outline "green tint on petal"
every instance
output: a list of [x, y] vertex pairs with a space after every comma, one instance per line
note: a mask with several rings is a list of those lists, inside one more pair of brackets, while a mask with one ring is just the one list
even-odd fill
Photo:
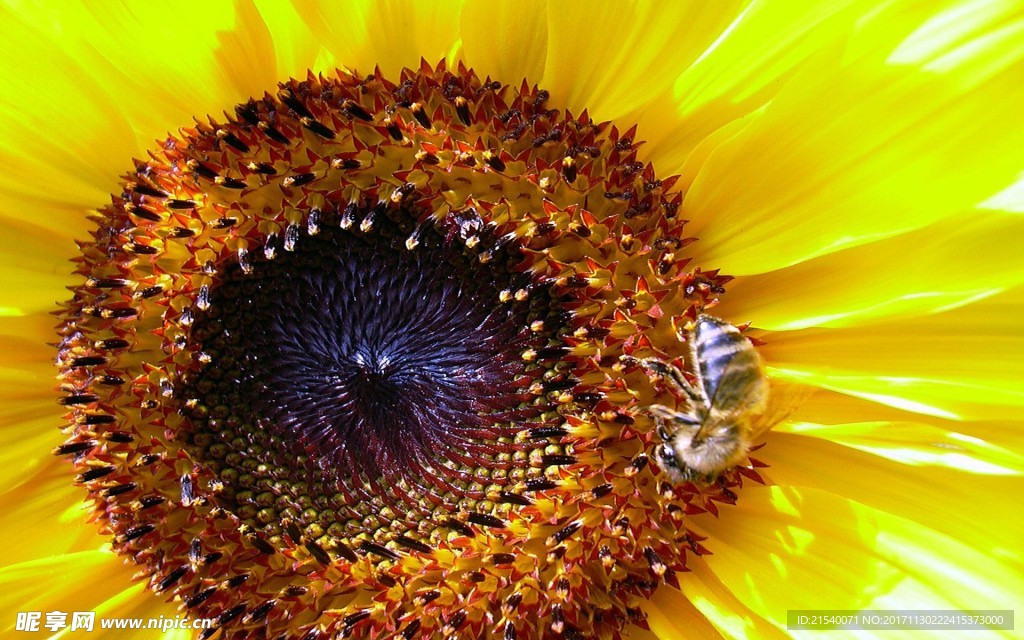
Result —
[[989, 211], [974, 211], [961, 214], [914, 231], [894, 237], [828, 254], [775, 271], [739, 278], [728, 285], [729, 290], [718, 310], [723, 316], [753, 319], [758, 328], [780, 331], [817, 327], [841, 327], [872, 322], [880, 319], [912, 317], [956, 308], [1024, 283], [1024, 262], [1019, 254], [1024, 236], [1024, 217]]
[[702, 528], [716, 540], [715, 553], [707, 558], [708, 565], [738, 599], [783, 629], [790, 609], [868, 609], [907, 584], [917, 584], [928, 598], [920, 601], [901, 601], [899, 608], [942, 608], [967, 610], [1007, 608], [1021, 597], [1024, 579], [974, 546], [932, 531], [904, 518], [878, 511], [818, 489], [779, 487], [746, 487], [737, 508], [724, 511], [721, 518], [701, 520]]
[[696, 628], [686, 614], [696, 608], [723, 638], [733, 638], [782, 639], [788, 636], [749, 607], [729, 588], [723, 584], [704, 561], [693, 561], [690, 565], [691, 571], [681, 576], [680, 591], [669, 587], [660, 587], [652, 596], [649, 608], [659, 610], [650, 620], [651, 628], [662, 640], [690, 638], [714, 638], [714, 635], [702, 636], [703, 623], [698, 621]]
[[861, 422], [833, 425], [798, 423], [787, 425], [783, 431], [823, 439], [912, 466], [926, 466], [945, 467], [961, 472], [988, 475], [1024, 475], [1024, 456], [976, 437], [942, 429], [933, 425], [909, 422]]
[[756, 453], [757, 457], [770, 465], [764, 474], [783, 486], [820, 490], [873, 509], [913, 521], [920, 526], [960, 540], [974, 548], [986, 550], [994, 559], [1020, 568], [1024, 562], [1024, 552], [1020, 545], [1020, 526], [1018, 513], [1007, 504], [1008, 497], [1023, 494], [1024, 480], [1019, 476], [987, 476], [942, 466], [912, 466], [847, 446], [841, 440], [830, 442], [823, 433], [820, 437], [797, 433], [774, 432], [768, 436], [768, 445]]
[[767, 334], [762, 353], [771, 366], [773, 376], [860, 397], [911, 412], [952, 419], [1011, 420], [1019, 418], [1024, 404], [1024, 333], [1013, 319], [1024, 317], [1024, 288], [1018, 288], [956, 309], [917, 318], [899, 319], [861, 326], [834, 329], [818, 328]]
[[645, 149], [665, 175], [679, 173], [693, 149], [730, 122], [742, 121], [761, 108], [775, 96], [798, 67], [823, 46], [848, 34], [854, 21], [862, 16], [865, 3], [852, 0], [759, 0], [745, 3], [732, 21], [691, 65], [681, 70], [670, 91], [650, 98], [638, 118], [639, 129], [648, 143]]
[[1019, 108], [1024, 101], [1022, 46], [1001, 66], [993, 67], [973, 58], [940, 75], [909, 66], [882, 65], [884, 50], [846, 63], [843, 50], [825, 50], [788, 82], [762, 115], [745, 130], [723, 142], [711, 153], [690, 187], [683, 205], [683, 216], [693, 219], [692, 232], [702, 240], [692, 246], [698, 263], [713, 265], [735, 275], [765, 273], [837, 251], [920, 228], [974, 206], [1010, 183], [1021, 171], [1024, 128], [1019, 126]]

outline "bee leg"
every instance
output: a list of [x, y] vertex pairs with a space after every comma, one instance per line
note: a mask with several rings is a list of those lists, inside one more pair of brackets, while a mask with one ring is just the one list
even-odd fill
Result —
[[655, 359], [646, 359], [642, 361], [643, 366], [650, 371], [668, 380], [688, 397], [692, 406], [704, 406], [706, 403], [702, 395], [685, 377], [680, 369], [668, 363]]
[[[721, 490], [724, 495], [732, 500], [738, 499], [737, 494], [730, 489], [727, 484], [724, 476], [719, 476], [717, 479], [717, 483]], [[709, 483], [715, 479], [713, 477], [709, 477], [708, 480]]]
[[697, 482], [704, 479], [703, 474], [687, 466], [679, 467], [678, 473], [684, 482]]
[[690, 425], [698, 425], [702, 422], [697, 418], [687, 414], [678, 412], [663, 405], [655, 404], [647, 407], [646, 411], [655, 417], [661, 420], [671, 422], [679, 422]]

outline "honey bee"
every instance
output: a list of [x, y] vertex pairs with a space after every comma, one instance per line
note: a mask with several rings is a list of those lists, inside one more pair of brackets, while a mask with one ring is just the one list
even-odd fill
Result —
[[704, 480], [710, 482], [725, 470], [742, 462], [749, 451], [752, 440], [765, 430], [760, 420], [767, 407], [769, 387], [761, 358], [749, 340], [734, 326], [716, 317], [701, 314], [689, 336], [689, 372], [696, 382], [691, 383], [680, 369], [669, 363], [656, 359], [642, 360], [643, 367], [667, 381], [685, 397], [687, 408], [678, 410], [659, 404], [649, 406], [647, 411], [658, 420], [661, 443], [654, 454], [670, 478], [677, 482]]

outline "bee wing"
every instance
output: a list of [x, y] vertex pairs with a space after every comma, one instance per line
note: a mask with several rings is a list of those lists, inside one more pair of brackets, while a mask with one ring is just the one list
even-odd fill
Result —
[[819, 389], [810, 386], [774, 380], [769, 383], [770, 388], [765, 409], [751, 424], [751, 439], [757, 438], [787, 419]]
[[760, 358], [755, 349], [745, 341], [744, 345], [705, 368], [705, 362], [701, 362], [704, 371], [703, 379], [705, 390], [709, 398], [711, 407], [731, 412], [746, 413], [759, 413], [764, 409], [769, 393], [769, 385], [765, 376]]

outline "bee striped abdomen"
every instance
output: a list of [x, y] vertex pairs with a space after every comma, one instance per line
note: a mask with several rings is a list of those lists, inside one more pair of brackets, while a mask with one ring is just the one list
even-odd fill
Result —
[[694, 334], [694, 354], [709, 403], [713, 408], [732, 410], [754, 409], [763, 406], [767, 392], [760, 357], [749, 341], [732, 325], [712, 316], [703, 315], [698, 318]]

